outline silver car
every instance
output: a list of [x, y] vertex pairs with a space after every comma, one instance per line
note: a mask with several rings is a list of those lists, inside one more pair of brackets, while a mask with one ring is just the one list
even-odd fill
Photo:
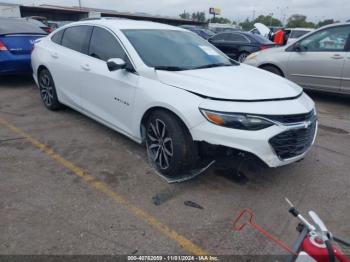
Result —
[[307, 89], [311, 89], [336, 93], [350, 94], [350, 23], [340, 23], [323, 27], [304, 36], [295, 42], [283, 47], [274, 48], [254, 53], [247, 57], [244, 63], [261, 68], [284, 77], [302, 86]]

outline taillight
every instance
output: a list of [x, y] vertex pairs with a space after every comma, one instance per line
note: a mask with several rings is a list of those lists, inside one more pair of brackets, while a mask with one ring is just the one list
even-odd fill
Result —
[[50, 33], [54, 30], [50, 27], [48, 27], [44, 29], [47, 33]]
[[5, 45], [1, 40], [0, 42], [0, 51], [8, 51], [7, 47]]

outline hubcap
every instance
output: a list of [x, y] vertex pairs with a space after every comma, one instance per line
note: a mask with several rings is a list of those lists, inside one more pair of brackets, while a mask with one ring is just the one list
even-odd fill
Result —
[[52, 105], [53, 95], [53, 89], [52, 84], [50, 80], [50, 77], [45, 73], [41, 76], [40, 80], [41, 94], [42, 99], [47, 106], [51, 106]]
[[170, 165], [170, 161], [173, 155], [173, 146], [172, 139], [168, 135], [167, 127], [163, 121], [157, 119], [153, 122], [151, 122], [149, 127], [147, 131], [148, 143], [147, 141], [148, 146], [148, 150], [152, 160], [162, 169], [167, 169]]

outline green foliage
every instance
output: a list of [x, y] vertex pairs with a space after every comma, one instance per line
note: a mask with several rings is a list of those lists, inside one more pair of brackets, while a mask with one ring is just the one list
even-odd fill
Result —
[[279, 27], [277, 26], [282, 26], [282, 22], [280, 20], [269, 15], [268, 16], [260, 15], [254, 20], [249, 20], [249, 18], [239, 24], [242, 28], [244, 30], [250, 30], [254, 28], [254, 24], [257, 23], [261, 23], [267, 26], [274, 26]]
[[198, 12], [199, 11], [195, 12], [192, 15], [192, 20], [200, 22], [206, 22], [206, 16], [204, 11]]
[[307, 17], [304, 15], [299, 14], [295, 14], [288, 18], [287, 23], [288, 21], [287, 26], [289, 28], [300, 28], [298, 27], [305, 28], [315, 28], [315, 24], [312, 22], [307, 21]]
[[243, 30], [248, 31], [254, 28], [254, 21], [250, 21], [249, 18], [245, 18], [247, 19], [239, 24], [242, 28]]
[[270, 15], [267, 16], [261, 15], [254, 20], [254, 23], [261, 23], [267, 26], [281, 27], [282, 26], [282, 22], [278, 19], [273, 17]]
[[231, 24], [231, 20], [227, 18], [221, 17], [215, 17], [214, 19], [214, 17], [208, 20], [212, 23], [230, 24]]
[[190, 18], [190, 13], [189, 13], [185, 11], [183, 13], [179, 15], [180, 17], [180, 18], [189, 20]]
[[338, 22], [333, 19], [324, 19], [326, 20], [320, 21], [318, 22], [316, 26], [317, 26], [317, 28], [327, 25], [332, 24]]

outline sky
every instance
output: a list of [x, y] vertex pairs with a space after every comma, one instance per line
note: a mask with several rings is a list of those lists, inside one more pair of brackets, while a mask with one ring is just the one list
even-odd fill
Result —
[[[83, 7], [92, 7], [130, 12], [143, 12], [155, 15], [177, 16], [185, 10], [190, 13], [196, 11], [205, 11], [209, 17], [208, 11], [210, 7], [217, 7], [222, 9], [222, 16], [239, 22], [249, 17], [250, 19], [261, 14], [267, 15], [273, 13], [275, 17], [282, 20], [286, 19], [291, 15], [297, 13], [308, 15], [308, 20], [315, 22], [332, 17], [336, 20], [345, 21], [350, 19], [350, 0], [81, 0]], [[17, 3], [31, 5], [48, 4], [70, 6], [78, 6], [79, 0], [0, 0], [0, 2]]]

